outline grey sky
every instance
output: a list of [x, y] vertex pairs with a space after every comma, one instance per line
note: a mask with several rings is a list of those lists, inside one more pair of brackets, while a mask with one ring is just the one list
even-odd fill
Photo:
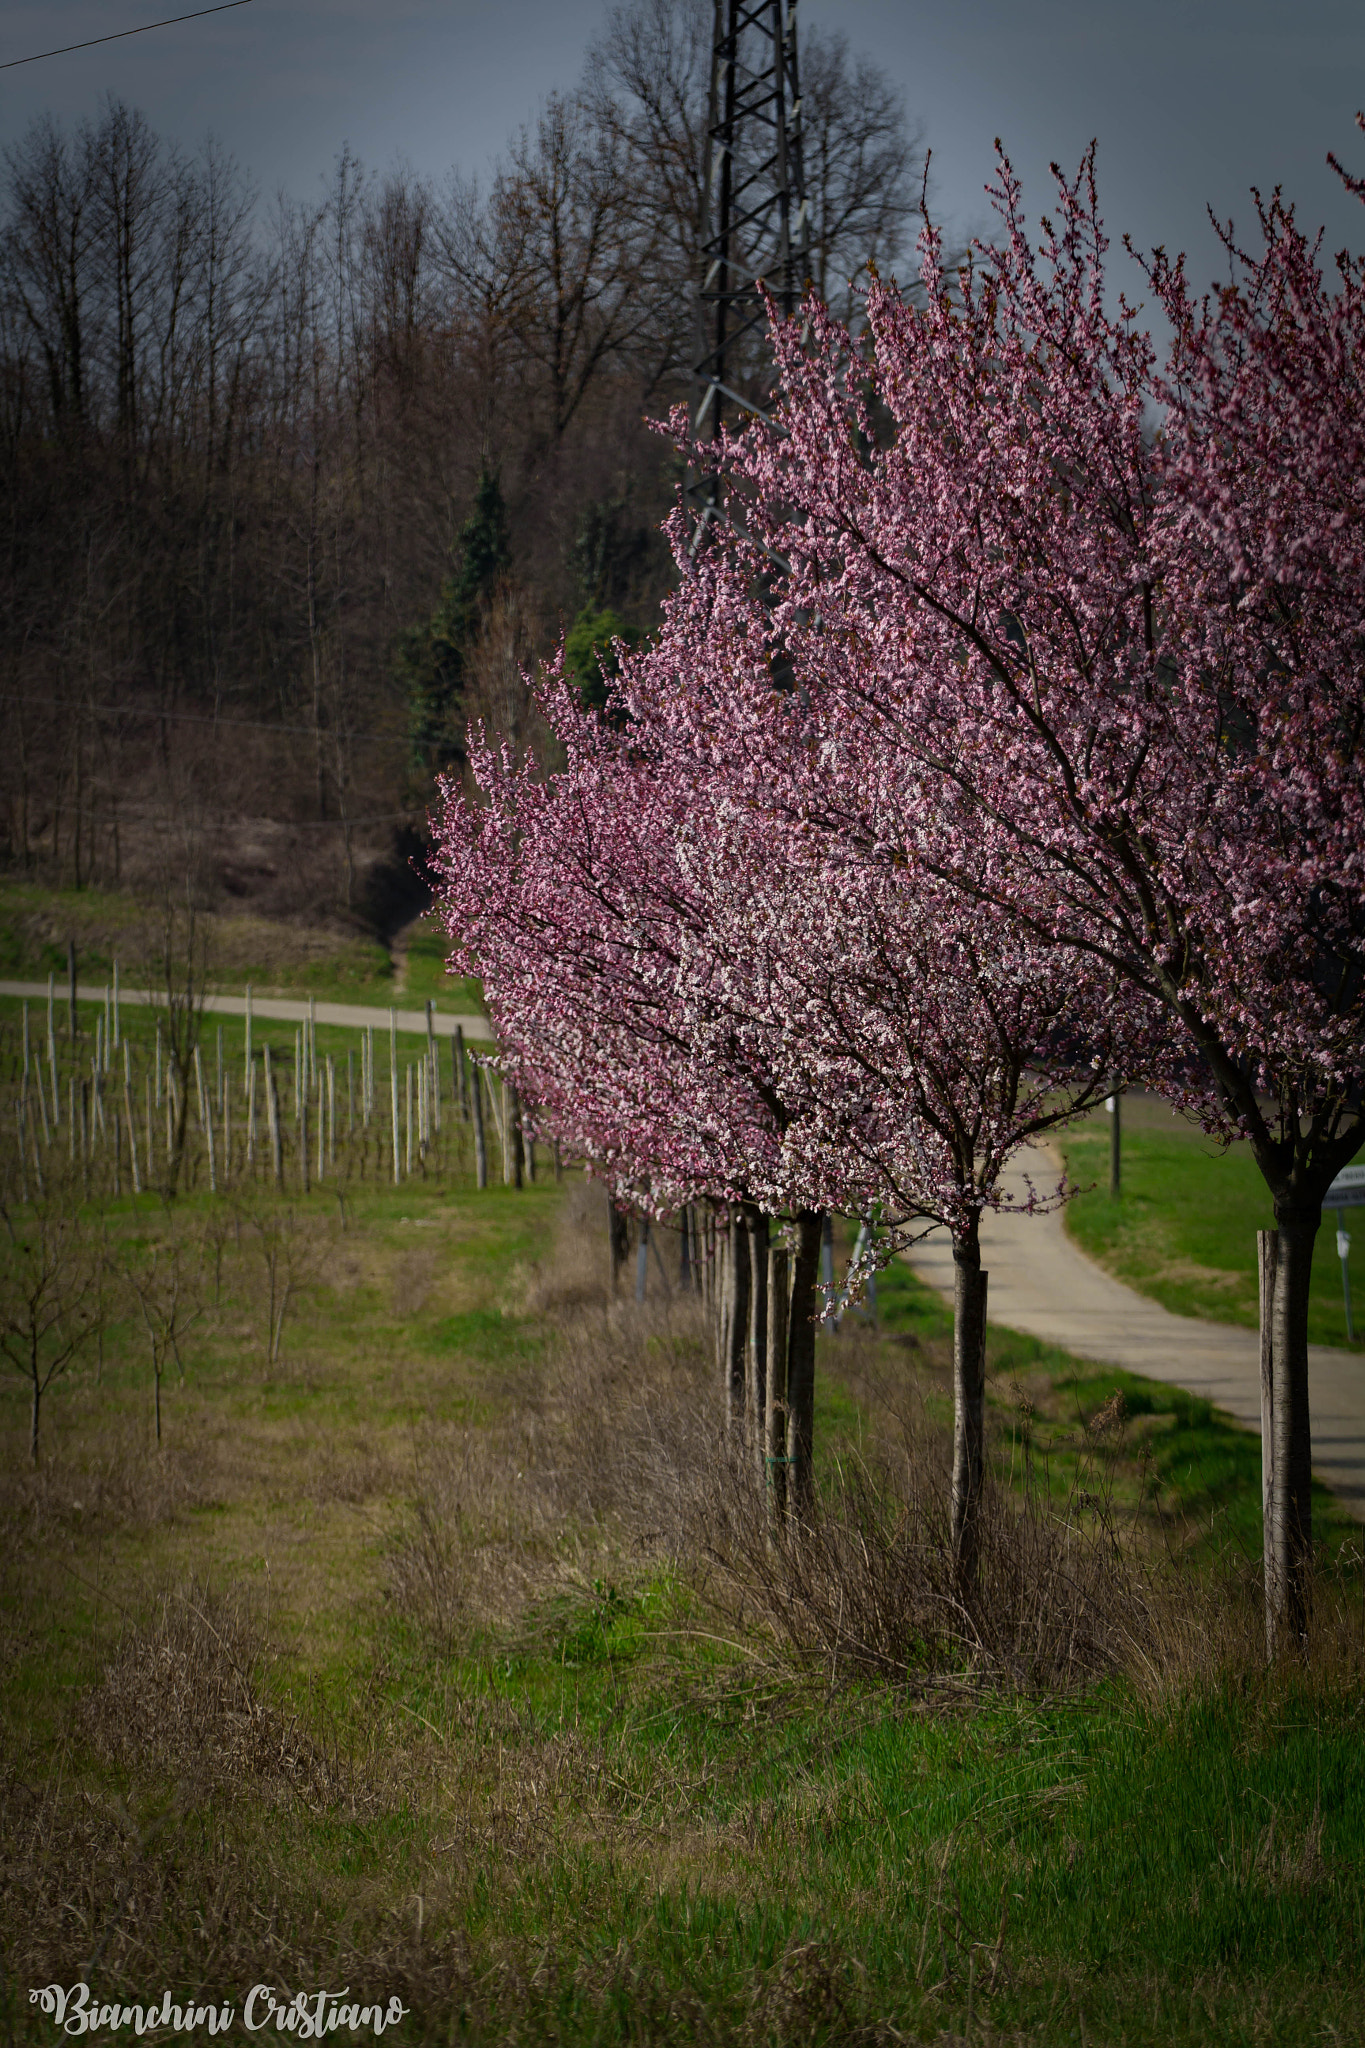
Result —
[[[1356, 108], [1365, 104], [1365, 11], [1356, 0], [1123, 0], [802, 0], [801, 21], [841, 28], [899, 83], [933, 150], [935, 206], [957, 234], [985, 225], [993, 138], [1000, 134], [1025, 179], [1031, 213], [1047, 205], [1049, 159], [1073, 168], [1091, 135], [1099, 136], [1101, 200], [1112, 234], [1188, 249], [1201, 278], [1213, 272], [1217, 252], [1205, 220], [1205, 203], [1249, 223], [1249, 186], [1282, 183], [1307, 222], [1327, 224], [1329, 247], [1365, 245], [1360, 203], [1345, 198], [1323, 159], [1328, 148], [1365, 171], [1365, 140], [1352, 127]], [[380, 169], [402, 156], [421, 172], [482, 171], [549, 90], [574, 81], [584, 47], [606, 11], [602, 0], [254, 0], [250, 7], [0, 74], [0, 139], [10, 140], [42, 109], [69, 119], [93, 112], [105, 89], [140, 107], [158, 128], [191, 145], [212, 129], [253, 173], [264, 191], [311, 192], [343, 142]], [[193, 0], [0, 0], [0, 59], [174, 14]]]

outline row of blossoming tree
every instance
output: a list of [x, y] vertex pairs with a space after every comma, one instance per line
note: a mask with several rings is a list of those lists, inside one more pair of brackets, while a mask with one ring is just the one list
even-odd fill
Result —
[[978, 1231], [1017, 1149], [1095, 1103], [1115, 1071], [1159, 1090], [1217, 1136], [1249, 1142], [1274, 1202], [1273, 1399], [1266, 1547], [1267, 1625], [1272, 1648], [1301, 1634], [1311, 1557], [1306, 1291], [1325, 1189], [1365, 1138], [1365, 843], [1362, 832], [1365, 267], [1342, 256], [1332, 277], [1280, 198], [1261, 206], [1254, 252], [1226, 237], [1234, 282], [1204, 301], [1160, 251], [1145, 270], [1172, 337], [1162, 354], [1125, 300], [1107, 310], [1104, 238], [1088, 159], [1034, 247], [1005, 158], [994, 193], [1003, 231], [954, 274], [926, 226], [919, 304], [874, 281], [856, 336], [816, 304], [774, 334], [779, 390], [770, 418], [688, 454], [716, 465], [741, 516], [692, 549], [680, 518], [672, 532], [680, 582], [652, 645], [627, 655], [609, 715], [587, 713], [555, 668], [541, 692], [563, 759], [553, 772], [475, 747], [476, 801], [448, 786], [440, 829], [444, 907], [458, 970], [482, 976], [507, 1072], [548, 1131], [587, 1160], [618, 1200], [657, 1217], [705, 1201], [733, 1222], [720, 1344], [730, 1418], [798, 1511], [810, 1485], [812, 1352], [822, 1211], [879, 1215], [878, 1258], [932, 1224], [951, 1231], [955, 1261], [953, 1539], [962, 1585], [972, 1583], [982, 1482], [985, 1288]]

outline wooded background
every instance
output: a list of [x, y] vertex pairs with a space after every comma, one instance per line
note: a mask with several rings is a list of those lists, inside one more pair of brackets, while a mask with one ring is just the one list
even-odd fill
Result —
[[[377, 877], [418, 845], [436, 771], [458, 761], [467, 719], [480, 716], [520, 746], [530, 730], [524, 672], [568, 629], [579, 683], [599, 687], [594, 644], [649, 629], [671, 569], [656, 529], [679, 481], [674, 452], [646, 423], [689, 395], [701, 154], [710, 61], [710, 8], [691, 0], [637, 0], [611, 14], [576, 83], [538, 109], [484, 188], [454, 169], [443, 183], [363, 166], [344, 144], [313, 199], [262, 196], [222, 142], [187, 148], [112, 98], [73, 130], [41, 116], [4, 155], [0, 207], [0, 755], [0, 861], [65, 883], [134, 886], [189, 861], [207, 892], [284, 913], [385, 915]], [[813, 286], [846, 311], [856, 275], [900, 261], [921, 185], [918, 145], [897, 92], [839, 36], [810, 34], [801, 47]]]

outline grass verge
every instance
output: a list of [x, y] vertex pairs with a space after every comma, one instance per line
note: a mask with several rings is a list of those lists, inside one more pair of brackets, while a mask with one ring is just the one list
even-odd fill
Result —
[[[167, 1400], [163, 1447], [148, 1442], [148, 1366], [130, 1316], [52, 1408], [52, 1458], [35, 1478], [5, 1460], [0, 1913], [5, 2017], [16, 2040], [56, 2037], [25, 1987], [87, 1976], [101, 2001], [189, 1993], [241, 2003], [251, 1983], [409, 2006], [397, 2038], [437, 2042], [1357, 2042], [1365, 2039], [1365, 1747], [1349, 1614], [1309, 1667], [1269, 1676], [1235, 1650], [1196, 1655], [1173, 1618], [1167, 1658], [1064, 1690], [999, 1679], [966, 1655], [873, 1680], [851, 1658], [790, 1651], [716, 1517], [702, 1459], [714, 1375], [696, 1311], [678, 1300], [604, 1312], [598, 1198], [576, 1186], [473, 1192], [458, 1176], [292, 1201], [301, 1298], [279, 1361], [267, 1367], [260, 1230], [244, 1210]], [[1173, 1566], [1199, 1626], [1244, 1596], [1233, 1562], [1260, 1482], [1237, 1432], [1158, 1389], [993, 1332], [993, 1456], [1006, 1498], [1026, 1459], [1050, 1500], [1083, 1518], [1086, 1486], [1107, 1487], [1109, 1524]], [[940, 1468], [948, 1360], [942, 1307], [899, 1268], [882, 1283], [882, 1326], [820, 1338], [821, 1458], [832, 1500], [840, 1472]], [[195, 1197], [175, 1212], [125, 1203], [116, 1227], [151, 1235], [206, 1215]], [[20, 1445], [24, 1417], [11, 1389], [0, 1408], [7, 1446]], [[1361, 1599], [1346, 1556], [1332, 1597]]]
[[[1101, 1118], [1064, 1133], [1063, 1146], [1069, 1174], [1083, 1190], [1068, 1207], [1065, 1223], [1078, 1244], [1114, 1275], [1175, 1313], [1255, 1328], [1258, 1322], [1256, 1232], [1273, 1226], [1272, 1204], [1247, 1146], [1222, 1151], [1199, 1132], [1176, 1126], [1166, 1130], [1124, 1129], [1122, 1194], [1111, 1200], [1108, 1190], [1108, 1133]], [[1347, 1346], [1341, 1267], [1335, 1247], [1336, 1216], [1328, 1211], [1316, 1244], [1310, 1296], [1309, 1337], [1313, 1343]], [[1365, 1228], [1345, 1212], [1351, 1244], [1348, 1266], [1356, 1319], [1356, 1345], [1365, 1346]]]

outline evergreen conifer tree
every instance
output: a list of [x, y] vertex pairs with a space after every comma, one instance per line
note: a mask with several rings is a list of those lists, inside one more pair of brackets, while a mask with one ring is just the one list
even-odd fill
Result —
[[414, 763], [424, 769], [464, 758], [463, 699], [469, 657], [476, 644], [488, 603], [511, 562], [506, 509], [497, 472], [484, 465], [477, 480], [472, 508], [456, 536], [456, 573], [444, 581], [433, 614], [423, 625], [407, 629], [399, 638], [395, 664], [407, 698]]

